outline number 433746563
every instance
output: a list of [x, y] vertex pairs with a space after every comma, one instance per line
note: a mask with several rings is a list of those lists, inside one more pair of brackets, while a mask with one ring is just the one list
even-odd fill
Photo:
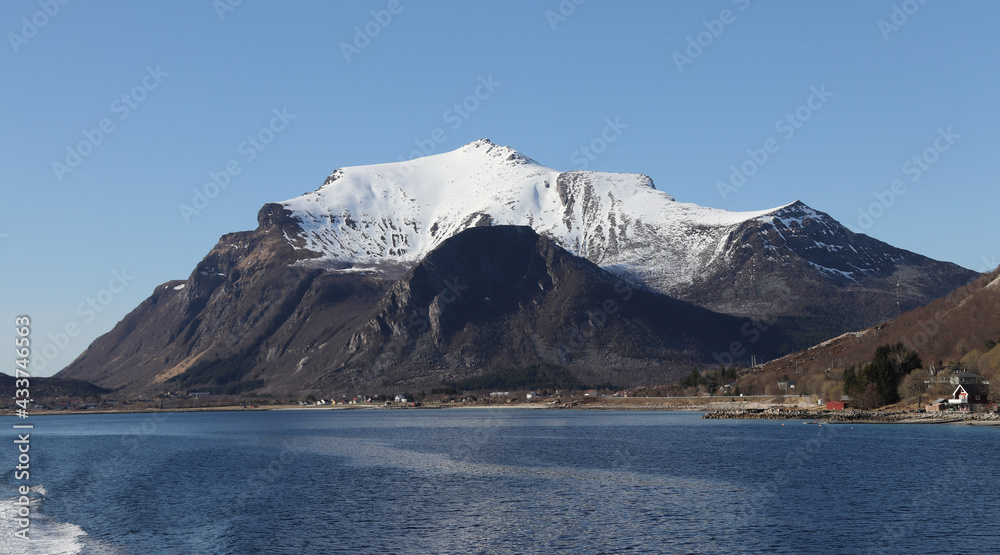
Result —
[[[30, 318], [26, 316], [20, 316], [15, 319], [15, 329], [17, 336], [15, 339], [15, 351], [17, 358], [15, 361], [15, 374], [17, 378], [25, 378], [29, 377], [28, 368], [30, 357]], [[15, 387], [27, 387], [27, 380], [22, 384], [20, 379]]]

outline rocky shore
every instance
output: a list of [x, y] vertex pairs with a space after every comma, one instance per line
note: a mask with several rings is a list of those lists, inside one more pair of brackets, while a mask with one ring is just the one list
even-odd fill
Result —
[[706, 413], [702, 418], [711, 419], [731, 419], [746, 420], [750, 419], [769, 420], [810, 420], [838, 423], [956, 423], [1000, 425], [1000, 413], [929, 413], [913, 411], [896, 411], [851, 409], [838, 411], [779, 408], [762, 409], [721, 409]]

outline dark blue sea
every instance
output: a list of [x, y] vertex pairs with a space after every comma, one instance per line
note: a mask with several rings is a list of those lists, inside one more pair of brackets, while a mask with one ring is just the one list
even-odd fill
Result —
[[[33, 416], [30, 481], [15, 481], [14, 419], [0, 419], [9, 438], [0, 449], [4, 471], [0, 504], [0, 552], [54, 554], [547, 553], [831, 553], [1000, 552], [1000, 477], [1000, 427], [939, 425], [815, 425], [800, 422], [703, 420], [695, 413], [567, 411], [515, 409], [456, 409], [448, 410], [325, 410], [148, 414]], [[32, 486], [30, 542], [14, 538], [14, 487], [25, 482]]]

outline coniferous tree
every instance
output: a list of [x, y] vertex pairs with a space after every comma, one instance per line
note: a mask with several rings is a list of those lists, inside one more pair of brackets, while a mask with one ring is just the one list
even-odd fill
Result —
[[917, 353], [906, 349], [902, 342], [894, 345], [882, 345], [877, 348], [871, 361], [864, 364], [858, 369], [851, 367], [846, 370], [843, 378], [844, 391], [869, 408], [896, 403], [900, 401], [899, 387], [904, 377], [914, 370], [922, 367], [922, 361]]

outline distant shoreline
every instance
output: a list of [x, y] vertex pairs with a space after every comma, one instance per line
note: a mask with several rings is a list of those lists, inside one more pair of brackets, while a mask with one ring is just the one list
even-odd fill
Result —
[[[865, 411], [853, 409], [842, 411], [829, 411], [818, 408], [800, 408], [796, 405], [783, 405], [763, 403], [726, 401], [689, 402], [695, 399], [686, 399], [682, 402], [671, 402], [664, 398], [598, 398], [576, 399], [566, 402], [457, 403], [426, 404], [416, 407], [401, 404], [319, 405], [306, 406], [295, 404], [247, 406], [237, 405], [164, 408], [72, 410], [29, 412], [29, 417], [60, 415], [133, 414], [159, 414], [189, 412], [235, 412], [353, 410], [395, 410], [500, 409], [552, 410], [653, 411], [687, 412], [704, 413], [704, 419], [737, 420], [774, 420], [789, 421], [800, 420], [828, 424], [958, 424], [988, 426], [1000, 426], [1000, 414], [980, 413], [956, 415], [941, 415], [911, 411]], [[8, 416], [17, 417], [12, 411]]]
[[[606, 399], [596, 399], [587, 403], [494, 403], [432, 404], [415, 407], [399, 405], [268, 405], [251, 408], [238, 405], [129, 410], [111, 409], [31, 412], [28, 417], [45, 416], [102, 414], [161, 414], [185, 412], [234, 412], [356, 410], [407, 410], [488, 409], [559, 410], [644, 411], [705, 413], [702, 418], [712, 420], [780, 420], [784, 422], [799, 420], [811, 423], [826, 424], [958, 424], [978, 426], [1000, 426], [1000, 414], [976, 413], [965, 415], [934, 415], [927, 413], [888, 411], [861, 411], [857, 410], [837, 411], [798, 409], [787, 407], [776, 407], [764, 409], [718, 408], [732, 403], [678, 404], [642, 402], [644, 398], [636, 398], [636, 404], [617, 399], [612, 403], [601, 403]], [[6, 416], [16, 417], [13, 413]]]

